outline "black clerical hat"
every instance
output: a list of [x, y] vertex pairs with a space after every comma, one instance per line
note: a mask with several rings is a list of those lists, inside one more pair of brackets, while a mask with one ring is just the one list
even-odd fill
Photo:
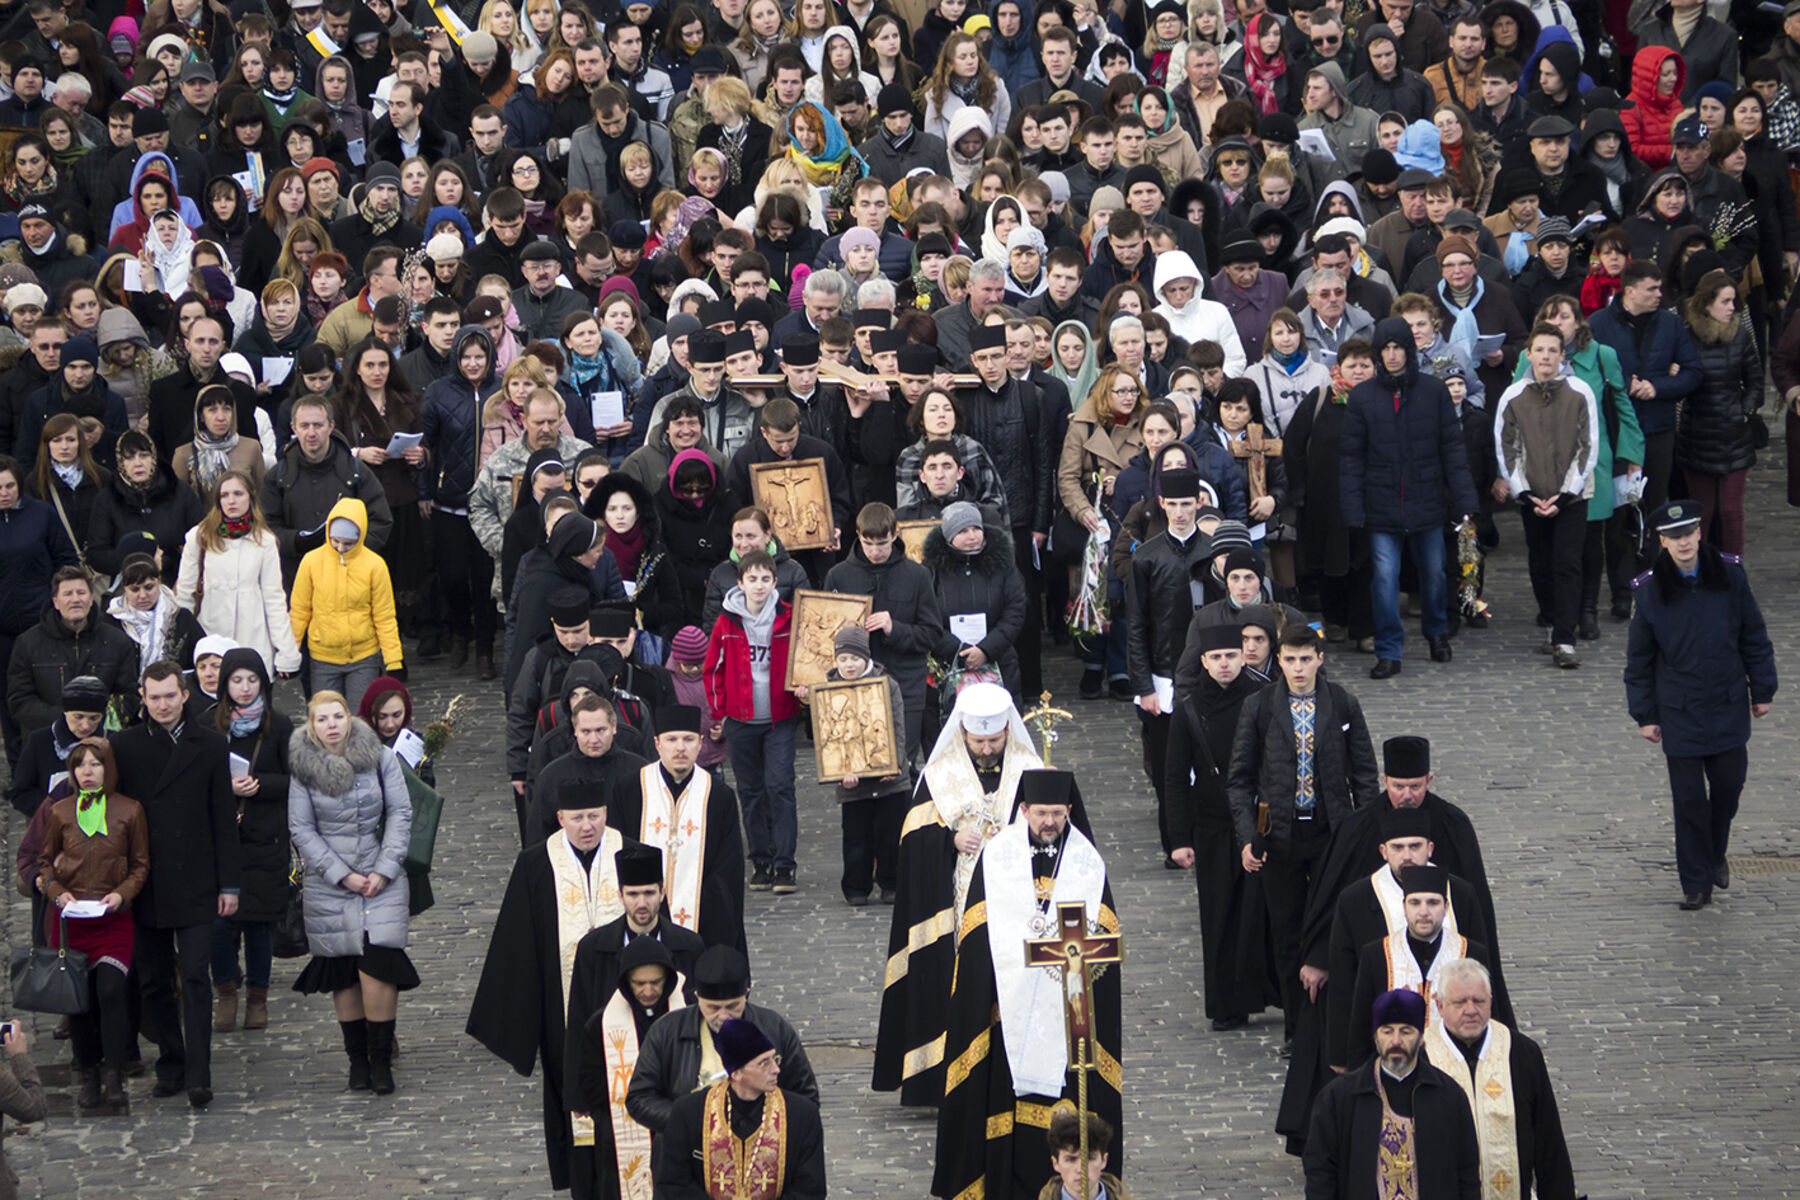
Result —
[[1021, 773], [1018, 789], [1019, 804], [1023, 806], [1038, 805], [1059, 805], [1073, 806], [1077, 797], [1074, 775], [1070, 772], [1051, 768], [1025, 770]]
[[744, 955], [733, 947], [721, 944], [709, 947], [696, 962], [692, 976], [697, 997], [713, 1001], [728, 1001], [746, 995], [750, 984], [750, 970]]
[[627, 637], [634, 627], [634, 615], [631, 609], [613, 606], [595, 607], [591, 613], [589, 623], [592, 636], [609, 639], [621, 639]]
[[1003, 324], [977, 326], [969, 331], [968, 342], [971, 352], [979, 352], [991, 349], [1004, 349], [1006, 344], [1006, 330]]
[[1431, 821], [1422, 808], [1390, 807], [1380, 813], [1378, 822], [1381, 840], [1385, 842], [1418, 837], [1431, 839]]
[[1242, 634], [1240, 626], [1226, 623], [1207, 626], [1201, 629], [1199, 636], [1199, 648], [1202, 653], [1213, 651], [1231, 649], [1242, 649]]
[[903, 375], [913, 375], [917, 376], [933, 374], [937, 364], [937, 356], [934, 348], [922, 345], [908, 345], [899, 350], [899, 372]]
[[1448, 897], [1448, 872], [1444, 867], [1436, 865], [1404, 866], [1397, 875], [1403, 894], [1433, 894]]
[[659, 885], [663, 883], [663, 856], [661, 850], [654, 846], [634, 843], [620, 849], [614, 856], [618, 884], [619, 888]]
[[702, 716], [700, 707], [691, 705], [664, 705], [658, 707], [654, 713], [655, 728], [659, 734], [675, 732], [681, 732], [698, 734], [702, 732], [701, 726]]
[[1403, 735], [1389, 738], [1383, 744], [1383, 771], [1388, 777], [1399, 779], [1417, 779], [1431, 774], [1429, 739], [1414, 735]]
[[558, 589], [551, 596], [551, 617], [553, 624], [567, 628], [576, 627], [588, 622], [592, 596], [585, 587], [572, 586]]
[[1199, 496], [1200, 477], [1196, 471], [1181, 469], [1166, 469], [1159, 474], [1159, 485], [1160, 495], [1166, 499], [1193, 499]]
[[560, 783], [557, 790], [556, 803], [558, 810], [581, 810], [607, 807], [604, 791], [595, 788], [588, 782], [571, 779]]

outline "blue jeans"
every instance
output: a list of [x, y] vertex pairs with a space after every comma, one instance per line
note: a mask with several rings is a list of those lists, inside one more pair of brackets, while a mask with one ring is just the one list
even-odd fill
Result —
[[1378, 659], [1400, 660], [1403, 656], [1405, 637], [1400, 610], [1399, 591], [1402, 545], [1410, 549], [1421, 588], [1421, 619], [1425, 637], [1443, 637], [1447, 629], [1444, 540], [1440, 529], [1435, 526], [1422, 531], [1399, 533], [1370, 530], [1369, 535], [1372, 564], [1371, 595], [1375, 628], [1375, 652]]
[[1107, 585], [1108, 610], [1111, 617], [1111, 625], [1106, 633], [1096, 638], [1083, 639], [1080, 648], [1084, 669], [1104, 671], [1108, 681], [1129, 678], [1126, 658], [1127, 624], [1125, 585], [1117, 579], [1109, 579]]
[[[263, 922], [246, 922], [231, 918], [215, 918], [211, 934], [212, 975], [215, 983], [242, 982], [249, 987], [268, 987], [272, 973], [273, 945], [272, 923]], [[238, 940], [241, 932], [243, 942], [244, 956], [244, 970], [240, 972], [238, 964]]]
[[726, 719], [725, 734], [744, 819], [747, 856], [751, 863], [775, 870], [793, 870], [796, 866], [797, 824], [795, 764], [797, 717], [769, 723], [748, 723]]

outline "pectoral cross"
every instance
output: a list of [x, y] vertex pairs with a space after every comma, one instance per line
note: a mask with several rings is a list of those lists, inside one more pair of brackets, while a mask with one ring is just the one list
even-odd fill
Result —
[[[1024, 941], [1026, 966], [1054, 968], [1061, 972], [1070, 1066], [1077, 1071], [1078, 1091], [1077, 1104], [1080, 1127], [1080, 1162], [1088, 1162], [1088, 1119], [1087, 1074], [1098, 1062], [1093, 1050], [1092, 986], [1095, 967], [1122, 962], [1122, 941], [1118, 934], [1091, 934], [1087, 928], [1085, 903], [1068, 901], [1058, 906], [1058, 929], [1055, 936]], [[1089, 1200], [1086, 1171], [1082, 1172], [1080, 1200]]]

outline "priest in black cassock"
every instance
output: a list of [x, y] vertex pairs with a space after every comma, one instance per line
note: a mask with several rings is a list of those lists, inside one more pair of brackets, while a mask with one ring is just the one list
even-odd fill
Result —
[[816, 1104], [803, 1093], [778, 1086], [785, 1060], [763, 1030], [750, 1020], [733, 1018], [723, 1021], [715, 1039], [724, 1079], [677, 1100], [670, 1114], [655, 1177], [657, 1200], [824, 1200], [827, 1190], [822, 1124]]
[[1269, 942], [1260, 928], [1246, 928], [1252, 912], [1262, 914], [1252, 895], [1262, 887], [1259, 875], [1243, 871], [1231, 821], [1227, 791], [1227, 772], [1238, 716], [1246, 699], [1267, 682], [1244, 668], [1241, 628], [1234, 623], [1203, 627], [1198, 634], [1202, 673], [1189, 693], [1177, 695], [1168, 733], [1161, 824], [1169, 837], [1173, 861], [1195, 871], [1200, 913], [1205, 1012], [1216, 1032], [1245, 1026], [1249, 1015], [1283, 1003], [1279, 987], [1273, 979]]
[[[1388, 739], [1383, 746], [1382, 802], [1362, 808], [1334, 830], [1323, 867], [1309, 893], [1301, 941], [1301, 979], [1305, 993], [1275, 1128], [1286, 1137], [1289, 1154], [1302, 1153], [1314, 1098], [1330, 1077], [1326, 1064], [1327, 1037], [1334, 994], [1329, 981], [1335, 953], [1340, 983], [1335, 998], [1347, 1003], [1358, 951], [1364, 943], [1402, 928], [1396, 879], [1382, 887], [1389, 903], [1378, 905], [1373, 883], [1381, 872], [1431, 860], [1451, 871], [1451, 915], [1457, 926], [1497, 955], [1493, 906], [1479, 844], [1472, 824], [1462, 809], [1428, 790], [1433, 779], [1429, 740], [1404, 734]], [[1390, 835], [1403, 838], [1416, 850], [1418, 837], [1427, 839], [1422, 857], [1389, 845]], [[1347, 926], [1337, 927], [1341, 897], [1354, 889]], [[1497, 990], [1501, 1006], [1511, 1020], [1502, 975]]]
[[[1497, 923], [1491, 892], [1476, 831], [1465, 810], [1429, 790], [1433, 781], [1430, 741], [1422, 736], [1400, 735], [1383, 742], [1383, 802], [1364, 807], [1333, 831], [1323, 866], [1309, 894], [1301, 942], [1302, 962], [1325, 969], [1324, 949], [1333, 923], [1337, 899], [1348, 886], [1382, 866], [1382, 814], [1390, 809], [1413, 809], [1423, 812], [1429, 822], [1428, 836], [1434, 847], [1432, 860], [1471, 885], [1487, 935], [1484, 939], [1498, 959]], [[1504, 995], [1503, 980], [1497, 989]]]
[[872, 1082], [875, 1091], [899, 1090], [904, 1105], [936, 1106], [944, 1096], [945, 1038], [957, 943], [970, 883], [982, 847], [1013, 819], [1019, 780], [1025, 771], [1043, 767], [1008, 690], [996, 683], [976, 683], [962, 689], [922, 772], [914, 804], [903, 824], [897, 866], [897, 882]]
[[616, 966], [616, 985], [584, 1023], [570, 1022], [569, 1044], [582, 1046], [578, 1068], [565, 1075], [571, 1082], [570, 1107], [594, 1118], [596, 1163], [602, 1200], [653, 1200], [654, 1179], [651, 1164], [652, 1133], [632, 1119], [625, 1106], [629, 1081], [649, 1026], [672, 1008], [684, 1007], [683, 978], [668, 948], [653, 935], [634, 938], [613, 961]]
[[[1070, 1069], [1065, 1018], [1066, 995], [1062, 972], [1027, 966], [1025, 942], [1057, 935], [1059, 905], [1078, 902], [1085, 906], [1087, 931], [1115, 935], [1119, 932], [1104, 863], [1090, 839], [1072, 824], [1069, 813], [1078, 795], [1071, 773], [1034, 769], [1020, 779], [1021, 816], [986, 844], [971, 884], [959, 948], [946, 1044], [946, 1094], [939, 1113], [936, 1163], [931, 1192], [942, 1200], [1035, 1200], [1052, 1172], [1045, 1139], [1055, 1103], [1077, 1097], [1077, 1075]], [[1123, 1175], [1120, 971], [1116, 965], [1100, 968], [1093, 989], [1092, 1036], [1097, 1061], [1088, 1081], [1088, 1106], [1121, 1133], [1110, 1164]]]
[[1430, 1023], [1424, 1042], [1428, 1060], [1458, 1084], [1471, 1105], [1480, 1152], [1482, 1195], [1489, 1200], [1529, 1200], [1535, 1194], [1538, 1200], [1577, 1200], [1572, 1165], [1542, 1050], [1534, 1040], [1492, 1017], [1492, 990], [1487, 970], [1472, 959], [1451, 962], [1442, 973], [1435, 1000], [1440, 1019]]
[[[578, 943], [572, 967], [567, 1008], [567, 1027], [572, 1031], [582, 1030], [594, 1014], [602, 1011], [619, 990], [622, 951], [640, 941], [658, 942], [668, 950], [673, 967], [686, 981], [705, 947], [698, 935], [671, 921], [664, 900], [663, 853], [653, 846], [634, 844], [625, 846], [615, 858], [618, 885], [624, 912], [620, 917], [586, 934]], [[586, 1040], [572, 1035], [566, 1039], [564, 1077], [573, 1081], [583, 1075]]]
[[[1470, 958], [1487, 967], [1488, 953], [1485, 945], [1445, 927], [1449, 878], [1441, 866], [1406, 866], [1398, 873], [1405, 898], [1405, 929], [1364, 945], [1359, 953], [1350, 1006], [1350, 1024], [1339, 1042], [1339, 1031], [1333, 1029], [1329, 1055], [1334, 1064], [1352, 1068], [1373, 1054], [1375, 1047], [1366, 1018], [1379, 994], [1398, 989], [1414, 990], [1432, 1002], [1444, 969], [1459, 958]], [[1435, 1019], [1435, 1006], [1429, 1011]]]
[[730, 945], [747, 955], [744, 921], [744, 854], [735, 792], [710, 772], [696, 769], [702, 742], [702, 713], [695, 705], [666, 705], [654, 711], [656, 762], [641, 765], [632, 776], [615, 780], [610, 791], [611, 822], [639, 841], [662, 851], [664, 862], [664, 894], [673, 923], [697, 933], [705, 946]]
[[578, 1200], [596, 1196], [593, 1122], [572, 1117], [565, 1099], [571, 1081], [564, 1078], [565, 1016], [576, 948], [583, 935], [623, 914], [614, 862], [626, 839], [608, 825], [604, 798], [576, 781], [567, 781], [556, 793], [559, 829], [544, 842], [521, 853], [515, 863], [499, 912], [466, 1027], [468, 1033], [526, 1077], [542, 1062], [545, 1134], [552, 1188], [571, 1189]]
[[[1428, 822], [1420, 809], [1394, 809], [1382, 815], [1384, 866], [1352, 884], [1339, 898], [1329, 946], [1329, 981], [1324, 988], [1328, 1063], [1341, 1067], [1354, 1066], [1354, 1055], [1345, 1058], [1345, 1031], [1360, 1025], [1360, 1018], [1352, 1013], [1353, 996], [1348, 986], [1331, 987], [1330, 982], [1349, 984], [1356, 979], [1362, 954], [1374, 941], [1406, 933], [1406, 871], [1429, 866], [1442, 874], [1446, 908], [1443, 923], [1448, 933], [1464, 936], [1483, 947], [1483, 963], [1491, 968], [1491, 935], [1469, 883], [1433, 862], [1434, 844], [1427, 839]], [[1495, 990], [1497, 1009], [1508, 1022], [1514, 1017], [1503, 985]]]

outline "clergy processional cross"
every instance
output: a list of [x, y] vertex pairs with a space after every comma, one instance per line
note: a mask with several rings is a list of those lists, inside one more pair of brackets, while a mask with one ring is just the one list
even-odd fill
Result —
[[1051, 706], [1052, 693], [1047, 690], [1041, 693], [1040, 704], [1022, 715], [1022, 721], [1035, 729], [1043, 743], [1042, 758], [1045, 767], [1050, 768], [1052, 747], [1059, 739], [1055, 727], [1058, 722], [1074, 719], [1072, 714], [1066, 710]]
[[1122, 962], [1122, 940], [1118, 934], [1090, 933], [1087, 928], [1085, 903], [1068, 901], [1058, 906], [1058, 929], [1054, 936], [1025, 940], [1024, 949], [1027, 966], [1056, 969], [1061, 976], [1070, 1064], [1077, 1071], [1077, 1108], [1080, 1126], [1081, 1192], [1078, 1200], [1088, 1200], [1088, 1072], [1096, 1066], [1092, 997], [1095, 968]]

